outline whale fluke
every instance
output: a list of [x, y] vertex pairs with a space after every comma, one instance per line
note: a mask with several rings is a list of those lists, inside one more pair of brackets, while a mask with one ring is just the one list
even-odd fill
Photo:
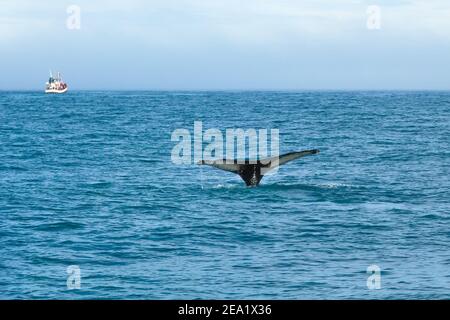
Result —
[[266, 173], [278, 167], [279, 166], [291, 161], [305, 156], [319, 153], [319, 150], [315, 149], [311, 150], [306, 150], [298, 152], [293, 152], [282, 155], [278, 157], [277, 156], [273, 157], [265, 158], [258, 160], [239, 160], [235, 159], [209, 160], [203, 160], [198, 162], [199, 165], [206, 165], [237, 174], [243, 179], [247, 186], [257, 186]]

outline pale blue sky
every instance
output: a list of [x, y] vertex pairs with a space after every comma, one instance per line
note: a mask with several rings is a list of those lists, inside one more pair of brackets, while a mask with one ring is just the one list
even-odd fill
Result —
[[[60, 70], [72, 89], [291, 89], [450, 89], [450, 0], [375, 0], [371, 1], [359, 0], [188, 0], [124, 1], [0, 0], [0, 89], [42, 89], [47, 78], [49, 69]], [[381, 9], [381, 30], [367, 30], [367, 5], [379, 5]], [[81, 8], [81, 30], [66, 29], [67, 7], [74, 4]]]

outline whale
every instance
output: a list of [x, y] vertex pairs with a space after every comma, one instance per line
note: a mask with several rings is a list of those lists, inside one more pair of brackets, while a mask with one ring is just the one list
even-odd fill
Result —
[[240, 176], [248, 187], [257, 187], [265, 174], [289, 162], [302, 157], [319, 153], [319, 149], [313, 149], [311, 150], [307, 150], [287, 153], [280, 156], [270, 157], [256, 160], [244, 159], [230, 159], [208, 160], [202, 160], [197, 163], [199, 165], [205, 165], [209, 166], [236, 174]]

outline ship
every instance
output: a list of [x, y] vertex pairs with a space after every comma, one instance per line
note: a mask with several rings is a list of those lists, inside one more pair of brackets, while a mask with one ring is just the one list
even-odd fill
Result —
[[54, 76], [50, 70], [50, 76], [48, 82], [46, 82], [46, 86], [45, 93], [63, 93], [67, 92], [68, 88], [67, 84], [63, 81], [61, 76], [59, 72], [58, 72], [56, 77], [52, 77]]

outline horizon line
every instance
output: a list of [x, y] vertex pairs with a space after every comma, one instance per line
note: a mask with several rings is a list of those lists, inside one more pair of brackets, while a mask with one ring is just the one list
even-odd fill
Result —
[[[450, 88], [443, 89], [441, 88], [397, 88], [301, 88], [297, 89], [287, 88], [273, 88], [269, 89], [265, 88], [212, 88], [208, 89], [206, 88], [198, 89], [178, 88], [166, 89], [168, 88], [134, 89], [119, 89], [115, 88], [107, 89], [109, 88], [89, 89], [84, 88], [78, 89], [70, 89], [70, 87], [68, 92], [89, 92], [102, 91], [125, 92], [203, 92], [307, 92], [318, 91], [327, 92], [334, 91], [347, 92], [351, 91], [368, 92], [375, 92], [379, 91], [392, 92], [397, 92], [401, 91], [406, 92], [414, 92], [439, 91], [443, 92], [450, 91]], [[0, 89], [0, 92], [44, 92], [44, 89]]]

